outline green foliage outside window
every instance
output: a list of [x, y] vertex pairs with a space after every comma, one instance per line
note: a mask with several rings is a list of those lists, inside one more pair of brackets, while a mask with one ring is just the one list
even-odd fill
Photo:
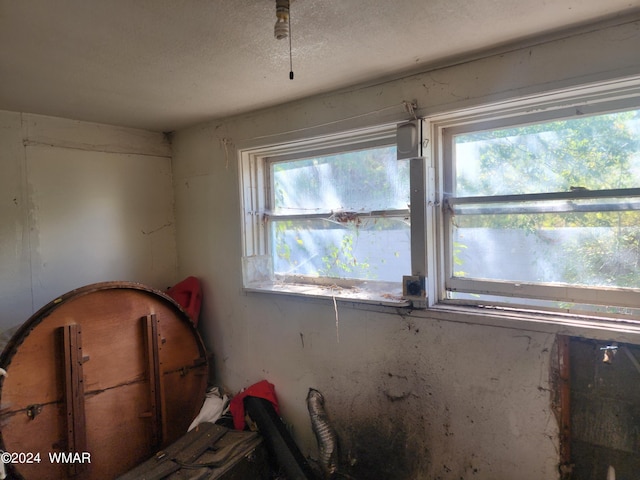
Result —
[[[383, 215], [368, 216], [370, 212], [408, 209], [409, 179], [407, 162], [397, 162], [395, 146], [361, 150], [299, 160], [272, 163], [272, 200], [274, 217], [271, 240], [278, 272], [335, 278], [376, 279], [386, 267], [401, 255], [408, 259], [409, 251], [403, 252], [392, 244], [373, 245], [373, 242], [383, 241], [399, 229], [408, 229], [408, 224], [401, 225], [397, 218], [387, 218]], [[362, 251], [381, 252], [374, 264], [369, 255]], [[278, 219], [278, 215], [288, 215], [288, 219]], [[322, 214], [322, 219], [312, 216]]]
[[[456, 136], [456, 197], [504, 195], [636, 188], [640, 187], [640, 110], [593, 116], [578, 117], [573, 119]], [[565, 283], [640, 288], [640, 215], [637, 210], [557, 213], [534, 213], [461, 215], [453, 219], [457, 229], [482, 228], [493, 230], [518, 230], [537, 237], [540, 242], [548, 241], [550, 250], [559, 237], [548, 233], [573, 230], [586, 232], [563, 244], [561, 276]], [[629, 199], [619, 198], [615, 201], [622, 204]], [[462, 245], [458, 244], [456, 248], [459, 253]]]

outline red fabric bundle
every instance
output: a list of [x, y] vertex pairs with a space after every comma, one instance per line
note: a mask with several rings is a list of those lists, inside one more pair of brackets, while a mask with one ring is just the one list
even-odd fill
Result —
[[196, 277], [190, 276], [180, 282], [174, 286], [168, 289], [166, 293], [178, 303], [189, 315], [196, 327], [198, 323], [202, 299], [202, 294], [200, 282]]
[[263, 398], [271, 402], [277, 414], [280, 415], [279, 407], [275, 391], [274, 385], [265, 380], [263, 380], [249, 387], [235, 396], [231, 400], [229, 408], [233, 417], [234, 425], [234, 429], [243, 430], [245, 426], [244, 398], [248, 396]]

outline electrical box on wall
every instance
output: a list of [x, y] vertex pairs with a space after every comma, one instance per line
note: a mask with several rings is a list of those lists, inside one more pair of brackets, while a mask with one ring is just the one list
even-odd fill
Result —
[[422, 120], [416, 120], [397, 125], [396, 137], [397, 149], [397, 159], [399, 160], [417, 158], [422, 158]]
[[426, 277], [419, 275], [413, 275], [411, 276], [403, 276], [403, 297], [407, 300], [411, 301], [414, 308], [427, 308], [426, 293]]

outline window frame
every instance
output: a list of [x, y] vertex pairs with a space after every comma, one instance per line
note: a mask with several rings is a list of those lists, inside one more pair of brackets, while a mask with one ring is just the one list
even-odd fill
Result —
[[[286, 141], [278, 143], [254, 144], [238, 149], [240, 188], [242, 215], [243, 291], [268, 292], [337, 299], [392, 307], [425, 308], [438, 318], [441, 312], [460, 312], [460, 307], [470, 314], [494, 308], [519, 315], [536, 316], [576, 314], [583, 318], [599, 318], [611, 326], [614, 318], [628, 319], [629, 315], [550, 307], [529, 302], [517, 302], [518, 298], [537, 300], [574, 301], [584, 292], [585, 287], [545, 286], [540, 294], [541, 285], [518, 282], [482, 282], [474, 279], [474, 292], [489, 295], [497, 292], [494, 287], [499, 286], [511, 301], [482, 298], [478, 300], [447, 298], [448, 288], [461, 286], [470, 292], [466, 279], [451, 279], [453, 261], [449, 217], [449, 210], [480, 200], [472, 197], [449, 198], [444, 192], [450, 191], [453, 179], [452, 144], [445, 141], [447, 136], [468, 131], [488, 130], [567, 118], [582, 114], [591, 114], [640, 108], [640, 76], [636, 76], [501, 100], [495, 100], [432, 114], [418, 120], [422, 128], [422, 157], [410, 159], [411, 272], [406, 274], [424, 279], [425, 299], [405, 298], [385, 299], [379, 295], [353, 294], [347, 290], [366, 282], [330, 279], [337, 289], [329, 288], [320, 279], [309, 279], [307, 284], [281, 284], [274, 278], [270, 255], [268, 223], [270, 218], [269, 203], [264, 193], [268, 182], [268, 161], [293, 159], [342, 152], [358, 144], [361, 148], [394, 143], [397, 126], [407, 121], [399, 120], [395, 123], [304, 138], [291, 138], [298, 135], [285, 135]], [[590, 304], [598, 303], [640, 309], [637, 291], [607, 287], [589, 288], [588, 299]], [[568, 192], [561, 194], [532, 194], [526, 200], [556, 198], [568, 200], [594, 197], [591, 193]], [[597, 191], [597, 195], [614, 195], [618, 193]], [[640, 189], [635, 190], [633, 196], [640, 197]], [[598, 302], [593, 302], [594, 295], [599, 296]]]
[[[580, 287], [573, 285], [553, 285], [512, 281], [469, 279], [453, 276], [453, 227], [451, 219], [456, 208], [472, 205], [487, 206], [497, 202], [544, 200], [557, 199], [562, 200], [589, 199], [620, 195], [620, 191], [597, 190], [584, 192], [548, 193], [475, 197], [456, 197], [443, 192], [454, 192], [455, 172], [453, 138], [458, 134], [521, 126], [549, 121], [573, 118], [585, 114], [596, 114], [640, 108], [640, 78], [632, 78], [575, 88], [476, 107], [436, 116], [432, 116], [427, 119], [433, 140], [432, 144], [438, 175], [438, 208], [436, 214], [437, 241], [429, 249], [429, 256], [437, 265], [437, 293], [429, 304], [507, 307], [522, 311], [541, 310], [586, 314], [584, 309], [561, 308], [535, 306], [535, 302], [516, 301], [522, 299], [596, 305], [613, 305], [623, 308], [640, 308], [637, 289], [627, 289], [611, 287]], [[476, 294], [513, 299], [515, 303], [489, 300], [485, 297], [480, 299], [458, 299], [448, 298], [448, 292], [461, 291], [471, 294]], [[640, 188], [624, 189], [624, 193], [635, 198], [640, 196]]]
[[[269, 222], [278, 220], [323, 218], [328, 219], [336, 213], [313, 213], [297, 215], [276, 214], [272, 211], [273, 197], [271, 173], [271, 165], [280, 162], [297, 160], [385, 146], [396, 145], [396, 124], [387, 124], [379, 126], [304, 139], [284, 143], [239, 150], [241, 192], [243, 253], [243, 287], [245, 291], [264, 291], [316, 297], [328, 297], [400, 307], [411, 305], [401, 296], [402, 278], [395, 282], [296, 275], [291, 275], [285, 278], [274, 273]], [[411, 211], [407, 209], [366, 212], [354, 212], [357, 217], [372, 217], [390, 214], [394, 216], [408, 217]]]

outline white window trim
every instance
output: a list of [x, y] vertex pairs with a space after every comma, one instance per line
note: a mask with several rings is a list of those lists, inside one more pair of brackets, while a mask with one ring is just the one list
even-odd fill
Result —
[[242, 216], [243, 264], [243, 287], [245, 291], [277, 293], [310, 297], [339, 299], [399, 307], [410, 306], [410, 302], [401, 297], [401, 283], [381, 282], [360, 280], [307, 277], [292, 277], [293, 281], [284, 282], [273, 273], [272, 259], [270, 253], [268, 220], [271, 216], [268, 206], [269, 184], [269, 163], [279, 161], [339, 153], [348, 149], [373, 147], [396, 144], [396, 124], [391, 124], [365, 129], [266, 146], [239, 150]]
[[[434, 212], [435, 238], [428, 247], [427, 257], [436, 270], [435, 294], [430, 297], [429, 306], [448, 305], [488, 305], [487, 300], [454, 300], [446, 298], [447, 288], [462, 288], [465, 292], [495, 295], [499, 292], [507, 297], [544, 299], [553, 290], [553, 300], [580, 303], [617, 304], [615, 306], [640, 308], [637, 292], [614, 288], [594, 288], [590, 289], [568, 286], [543, 286], [513, 282], [485, 281], [455, 278], [449, 273], [453, 271], [449, 230], [450, 226], [446, 209], [446, 192], [452, 191], [453, 170], [450, 139], [453, 134], [477, 130], [479, 124], [485, 131], [515, 124], [525, 117], [528, 123], [534, 123], [582, 114], [601, 112], [604, 104], [609, 111], [640, 107], [640, 77], [634, 77], [538, 95], [432, 116], [427, 119], [429, 131], [433, 140], [431, 152], [435, 160], [436, 176], [436, 208]], [[497, 307], [504, 306], [517, 311], [532, 311], [536, 308], [524, 305], [491, 303]], [[557, 310], [564, 312], [571, 310]]]

